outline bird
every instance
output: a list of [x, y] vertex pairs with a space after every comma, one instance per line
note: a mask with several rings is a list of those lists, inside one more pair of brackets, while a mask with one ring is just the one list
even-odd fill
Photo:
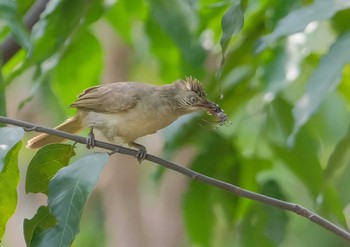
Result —
[[[180, 117], [187, 114], [198, 111], [205, 111], [217, 118], [217, 122], [220, 126], [227, 120], [227, 116], [221, 108], [215, 103], [207, 99], [206, 93], [202, 85], [198, 80], [191, 77], [184, 77], [186, 78], [177, 80], [172, 83], [159, 86], [140, 82], [115, 82], [91, 87], [83, 91], [74, 103], [69, 106], [77, 109], [76, 115], [68, 119], [54, 129], [72, 133], [76, 133], [85, 128], [90, 128], [90, 132], [87, 138], [87, 148], [93, 148], [95, 141], [93, 129], [97, 129], [109, 141], [115, 143], [124, 144], [137, 149], [136, 159], [140, 162], [144, 160], [147, 154], [146, 147], [134, 141], [146, 135], [152, 134], [169, 125]], [[66, 139], [56, 136], [43, 133], [27, 141], [27, 148], [33, 149], [42, 147], [48, 144], [62, 142]]]

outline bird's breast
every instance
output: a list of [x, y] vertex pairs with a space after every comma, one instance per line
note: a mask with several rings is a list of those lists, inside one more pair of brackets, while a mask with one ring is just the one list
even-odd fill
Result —
[[110, 113], [86, 112], [83, 117], [84, 121], [84, 125], [87, 127], [93, 127], [101, 132], [109, 141], [116, 142], [120, 142], [120, 138], [124, 143], [129, 143], [140, 137], [157, 132], [159, 130], [167, 126], [177, 119], [179, 117], [174, 115], [155, 110], [151, 111], [144, 109], [129, 109], [131, 110], [115, 113]]

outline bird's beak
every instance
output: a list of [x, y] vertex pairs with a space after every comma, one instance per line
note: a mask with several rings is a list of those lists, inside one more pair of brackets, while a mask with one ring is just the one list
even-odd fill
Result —
[[207, 110], [208, 114], [214, 116], [217, 120], [219, 125], [223, 125], [228, 119], [227, 115], [225, 113], [220, 107], [219, 105], [214, 102], [212, 102], [208, 100], [205, 101], [199, 105], [201, 107]]

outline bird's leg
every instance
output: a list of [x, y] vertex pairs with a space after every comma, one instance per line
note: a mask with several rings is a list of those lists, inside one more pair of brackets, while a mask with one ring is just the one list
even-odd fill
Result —
[[136, 155], [136, 158], [140, 164], [143, 160], [144, 160], [147, 154], [147, 150], [146, 150], [145, 146], [142, 145], [134, 142], [132, 142], [128, 145], [134, 147], [138, 149], [138, 151]]
[[93, 131], [93, 127], [91, 127], [90, 131], [86, 139], [86, 146], [88, 149], [96, 147], [95, 146], [95, 140], [96, 142], [95, 137]]

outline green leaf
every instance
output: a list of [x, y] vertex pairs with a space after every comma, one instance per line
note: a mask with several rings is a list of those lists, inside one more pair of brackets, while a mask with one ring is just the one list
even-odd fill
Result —
[[17, 144], [24, 134], [24, 130], [21, 128], [9, 127], [0, 128], [0, 172], [2, 171], [4, 164], [4, 160], [7, 154], [13, 146]]
[[213, 225], [215, 217], [212, 205], [211, 204], [209, 191], [206, 185], [201, 184], [197, 183], [192, 183], [191, 185], [190, 192], [185, 193], [184, 201], [184, 205], [183, 212], [185, 216], [186, 231], [190, 238], [192, 243], [200, 244], [200, 246], [210, 246], [213, 235]]
[[[193, 6], [189, 1], [175, 0], [171, 1], [155, 0], [149, 0], [150, 4], [150, 13], [149, 18], [160, 26], [174, 42], [180, 50], [183, 59], [181, 64], [184, 71], [184, 73], [193, 75], [204, 62], [205, 58], [205, 51], [201, 46], [199, 41], [197, 32], [199, 27], [198, 17]], [[156, 35], [154, 38], [157, 45], [162, 45], [156, 40]]]
[[[286, 236], [286, 234], [288, 219], [286, 211], [272, 207], [269, 205], [259, 204], [255, 204], [251, 209], [249, 213], [243, 218], [242, 231], [242, 238], [243, 242], [242, 246], [254, 246], [258, 242], [260, 246], [279, 246]], [[270, 180], [263, 184], [261, 193], [268, 196], [282, 200], [286, 200], [278, 184], [274, 180]]]
[[309, 134], [306, 130], [302, 129], [302, 130], [296, 139], [295, 145], [291, 147], [284, 146], [283, 144], [279, 145], [272, 143], [271, 146], [274, 151], [275, 155], [281, 159], [288, 167], [304, 184], [311, 193], [315, 197], [319, 194], [323, 180], [323, 173], [320, 162], [318, 159], [317, 153], [319, 152], [318, 148], [317, 143]]
[[350, 127], [346, 135], [338, 142], [333, 151], [329, 159], [326, 167], [324, 171], [325, 177], [326, 180], [329, 181], [333, 179], [340, 172], [345, 168], [345, 166], [349, 164], [350, 158], [350, 148], [349, 150], [350, 142]]
[[314, 21], [319, 21], [329, 19], [339, 11], [350, 7], [350, 2], [346, 0], [338, 0], [340, 1], [332, 0], [333, 1], [316, 0], [314, 3], [306, 7], [301, 8], [289, 13], [287, 16], [280, 21], [274, 31], [270, 34], [264, 37], [260, 40], [258, 45], [256, 49], [257, 52], [260, 52], [267, 47], [266, 46], [275, 41], [280, 37], [290, 35], [304, 30], [308, 24]]
[[141, 0], [135, 0], [131, 1], [127, 0], [120, 0], [115, 3], [107, 13], [106, 16], [107, 19], [115, 29], [119, 35], [126, 43], [131, 44], [132, 42], [132, 36], [134, 28], [135, 20], [140, 20], [144, 19], [147, 10], [145, 1]]
[[[33, 52], [30, 53], [25, 63], [19, 70], [22, 70], [34, 64], [40, 63], [51, 57], [50, 64], [45, 67], [52, 67], [59, 61], [59, 52], [62, 52], [70, 43], [77, 31], [85, 25], [87, 25], [96, 20], [102, 13], [102, 0], [97, 1], [81, 0], [72, 1], [66, 0], [52, 0], [54, 1], [49, 1], [44, 11], [40, 16], [40, 20], [35, 24], [32, 30], [31, 39], [33, 46]], [[56, 54], [58, 56], [52, 56]]]
[[324, 56], [322, 58], [319, 65], [309, 79], [306, 92], [298, 101], [293, 109], [294, 123], [293, 131], [288, 140], [289, 144], [293, 144], [295, 136], [298, 132], [301, 126], [303, 126], [309, 119], [314, 112], [316, 112], [323, 99], [327, 96], [329, 92], [335, 90], [341, 80], [343, 67], [350, 62], [350, 50], [348, 46], [350, 42], [350, 32], [348, 32], [338, 38], [336, 42], [331, 47], [328, 53]]
[[56, 174], [59, 169], [68, 165], [71, 157], [75, 155], [74, 148], [72, 145], [64, 144], [52, 144], [45, 146], [38, 151], [37, 152], [29, 164], [27, 169], [25, 189], [27, 193], [39, 193], [41, 192], [47, 195], [48, 193], [48, 186], [50, 179]]
[[7, 128], [0, 128], [0, 196], [0, 242], [5, 232], [5, 227], [8, 220], [14, 213], [17, 205], [17, 188], [19, 180], [18, 158], [18, 154], [21, 147], [21, 143], [20, 141], [24, 134], [24, 130], [21, 128], [5, 127]]
[[[30, 219], [24, 219], [23, 227], [25, 240], [28, 247], [31, 246], [30, 243], [33, 236], [33, 235], [37, 235], [41, 233], [46, 229], [52, 227], [57, 223], [56, 218], [52, 215], [50, 214], [49, 209], [47, 206], [43, 206], [39, 207], [36, 214]], [[36, 231], [35, 233], [33, 232]]]
[[179, 67], [179, 65], [181, 62], [181, 55], [179, 51], [173, 41], [155, 21], [149, 18], [145, 24], [146, 33], [147, 32], [150, 39], [150, 50], [159, 61], [160, 73], [164, 81], [170, 81], [174, 78], [178, 78], [181, 74]]
[[[76, 98], [78, 94], [88, 87], [98, 84], [100, 80], [100, 76], [103, 68], [103, 52], [99, 42], [93, 34], [86, 30], [82, 30], [76, 37], [70, 46], [62, 57], [57, 65], [53, 70], [52, 81], [53, 90], [64, 107], [65, 106], [70, 105]], [[77, 61], [80, 61], [78, 66], [76, 66]]]
[[232, 36], [239, 32], [242, 28], [244, 23], [244, 16], [241, 7], [240, 0], [238, 3], [234, 3], [225, 13], [223, 16], [221, 24], [222, 28], [222, 35], [220, 41], [220, 42], [222, 49], [221, 54], [222, 52], [221, 64], [219, 69], [219, 73], [217, 74], [220, 79], [221, 75], [221, 71], [223, 66], [225, 62], [225, 53], [228, 46], [231, 40]]
[[[184, 197], [183, 210], [185, 221], [186, 231], [192, 243], [201, 246], [215, 246], [213, 240], [216, 234], [215, 225], [222, 220], [227, 224], [232, 223], [231, 219], [235, 212], [235, 209], [238, 198], [230, 194], [204, 184], [192, 181]], [[213, 177], [231, 183], [237, 184], [238, 177], [240, 173], [237, 167], [237, 154], [232, 146], [231, 141], [218, 135], [202, 135], [198, 141], [206, 144], [207, 148], [203, 148], [197, 158], [193, 163], [192, 169], [204, 174], [209, 174]], [[224, 214], [223, 218], [217, 219], [222, 215], [215, 214], [218, 207]], [[218, 156], [218, 153], [223, 154]]]
[[82, 158], [70, 165], [61, 169], [54, 177], [49, 184], [48, 205], [53, 215], [57, 218], [58, 224], [53, 227], [33, 236], [31, 243], [31, 246], [49, 246], [53, 247], [58, 246], [70, 246], [76, 235], [79, 231], [79, 224], [82, 211], [85, 204], [89, 196], [96, 185], [102, 170], [105, 166], [108, 160], [108, 153], [93, 153]]
[[18, 44], [24, 48], [24, 49], [29, 50], [31, 49], [31, 44], [28, 31], [26, 29], [23, 23], [22, 18], [19, 14], [17, 10], [17, 3], [16, 1], [8, 0], [3, 0], [1, 1], [0, 2], [0, 19], [4, 20], [5, 21], [7, 26], [9, 27], [14, 38]]

